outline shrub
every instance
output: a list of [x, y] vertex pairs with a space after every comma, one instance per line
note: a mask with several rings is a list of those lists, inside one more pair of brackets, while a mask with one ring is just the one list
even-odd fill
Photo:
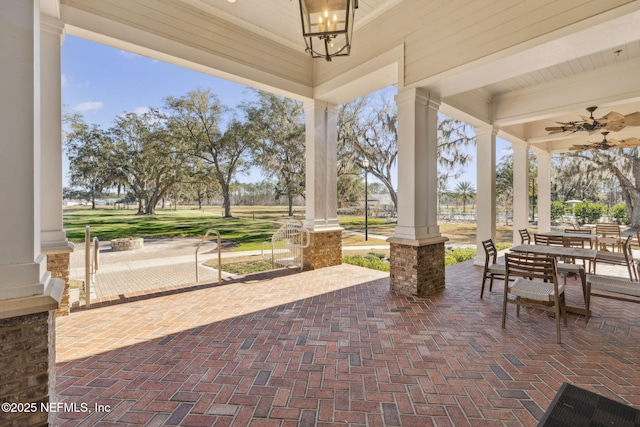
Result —
[[503, 242], [499, 242], [495, 244], [496, 248], [497, 251], [501, 251], [512, 247], [512, 243]]
[[449, 251], [445, 252], [445, 266], [447, 266], [455, 264], [473, 259], [476, 256], [477, 252], [475, 248], [456, 248]]
[[379, 256], [368, 254], [370, 255], [345, 255], [343, 258], [343, 262], [349, 264], [372, 269], [388, 272], [390, 271], [390, 264], [379, 258]]
[[610, 214], [614, 219], [617, 224], [630, 224], [630, 218], [629, 213], [627, 209], [626, 204], [617, 204], [610, 209]]
[[574, 208], [574, 214], [578, 223], [578, 224], [582, 225], [586, 223], [595, 223], [599, 220], [606, 210], [606, 206], [603, 204], [599, 204], [587, 201], [580, 203], [576, 204]]
[[555, 201], [551, 203], [550, 215], [552, 221], [559, 221], [565, 213], [566, 211], [566, 207], [562, 201]]
[[[345, 263], [387, 272], [390, 271], [390, 265], [384, 253], [369, 252], [367, 255], [345, 255], [343, 258], [343, 262]], [[445, 266], [448, 266], [473, 259], [476, 256], [477, 252], [475, 248], [448, 248], [445, 253]], [[512, 247], [511, 243], [506, 243], [497, 243], [495, 248], [499, 251]]]

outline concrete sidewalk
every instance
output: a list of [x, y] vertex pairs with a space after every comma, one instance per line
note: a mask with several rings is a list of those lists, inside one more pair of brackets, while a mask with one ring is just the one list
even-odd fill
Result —
[[[137, 297], [143, 295], [188, 287], [197, 286], [196, 278], [195, 252], [201, 238], [171, 238], [167, 239], [145, 239], [142, 250], [113, 252], [108, 241], [100, 242], [99, 268], [97, 272], [95, 282], [91, 284], [90, 290], [92, 304]], [[198, 269], [200, 283], [216, 283], [218, 279], [218, 269], [203, 266], [204, 262], [217, 258], [216, 244], [201, 247], [198, 257]], [[75, 251], [71, 254], [70, 265], [70, 280], [85, 281], [85, 244], [76, 244]], [[238, 252], [226, 251], [221, 254], [222, 259], [246, 256], [256, 256], [261, 254], [260, 250]], [[379, 250], [388, 248], [388, 245], [364, 245], [343, 247], [344, 251], [357, 250]], [[230, 273], [222, 272], [222, 278], [234, 276]]]

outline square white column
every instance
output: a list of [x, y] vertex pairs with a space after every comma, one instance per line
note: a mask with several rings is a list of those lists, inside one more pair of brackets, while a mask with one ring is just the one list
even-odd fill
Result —
[[424, 239], [441, 237], [437, 223], [437, 115], [440, 104], [439, 100], [432, 99], [429, 92], [422, 89], [407, 89], [398, 93], [395, 98], [398, 109], [398, 222], [393, 239], [416, 241]]
[[476, 239], [477, 249], [477, 254], [474, 264], [483, 266], [485, 257], [482, 241], [491, 239], [496, 243], [496, 141], [497, 129], [492, 126], [475, 127], [476, 140], [477, 164], [477, 194], [476, 198], [477, 214], [477, 235]]
[[60, 48], [64, 33], [64, 23], [59, 19], [46, 15], [41, 15], [41, 31], [40, 38], [41, 42], [40, 61], [41, 72], [40, 103], [41, 126], [40, 130], [42, 159], [40, 171], [41, 201], [40, 213], [41, 217], [41, 243], [43, 252], [48, 253], [62, 251], [69, 251], [73, 247], [67, 240], [63, 225], [62, 189], [63, 185], [62, 160], [62, 134], [61, 67]]
[[529, 151], [527, 145], [513, 144], [513, 155], [514, 159], [513, 172], [513, 245], [520, 244], [521, 239], [518, 230], [528, 228], [529, 224], [529, 161], [528, 157]]
[[337, 106], [318, 100], [313, 100], [305, 103], [306, 129], [306, 212], [305, 227], [312, 231], [340, 230], [337, 216]]
[[551, 223], [551, 199], [550, 168], [551, 154], [547, 152], [537, 153], [538, 165], [538, 175], [537, 179], [538, 191], [537, 197], [538, 205], [538, 214], [537, 218], [538, 224], [538, 232], [543, 232], [550, 231]]
[[[39, 0], [26, 1], [0, 0], [2, 22], [0, 29], [0, 114], [0, 201], [0, 278], [0, 318], [56, 308], [64, 284], [50, 279], [50, 275], [46, 270], [45, 258], [41, 253], [40, 230], [40, 166], [41, 162], [40, 143], [40, 43]], [[33, 296], [53, 295], [55, 289], [55, 297], [41, 300]], [[54, 281], [56, 286], [48, 286]]]

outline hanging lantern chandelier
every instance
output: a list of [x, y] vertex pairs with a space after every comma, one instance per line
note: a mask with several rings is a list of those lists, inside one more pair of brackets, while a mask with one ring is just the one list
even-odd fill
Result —
[[324, 58], [328, 61], [337, 56], [346, 56], [350, 54], [355, 11], [358, 7], [358, 0], [299, 0], [301, 13], [302, 25], [306, 46], [306, 51], [314, 58]]

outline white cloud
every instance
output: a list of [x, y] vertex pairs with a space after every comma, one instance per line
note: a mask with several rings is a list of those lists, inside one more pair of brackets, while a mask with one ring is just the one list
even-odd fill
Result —
[[84, 102], [76, 105], [73, 108], [75, 111], [84, 112], [92, 111], [101, 109], [103, 106], [103, 102], [95, 101], [87, 101], [89, 102]]
[[63, 88], [67, 86], [68, 82], [68, 77], [66, 75], [62, 74], [61, 77], [61, 87]]
[[144, 106], [142, 107], [138, 107], [134, 109], [134, 113], [138, 115], [142, 115], [148, 112], [149, 112], [150, 108], [148, 107], [144, 107]]

